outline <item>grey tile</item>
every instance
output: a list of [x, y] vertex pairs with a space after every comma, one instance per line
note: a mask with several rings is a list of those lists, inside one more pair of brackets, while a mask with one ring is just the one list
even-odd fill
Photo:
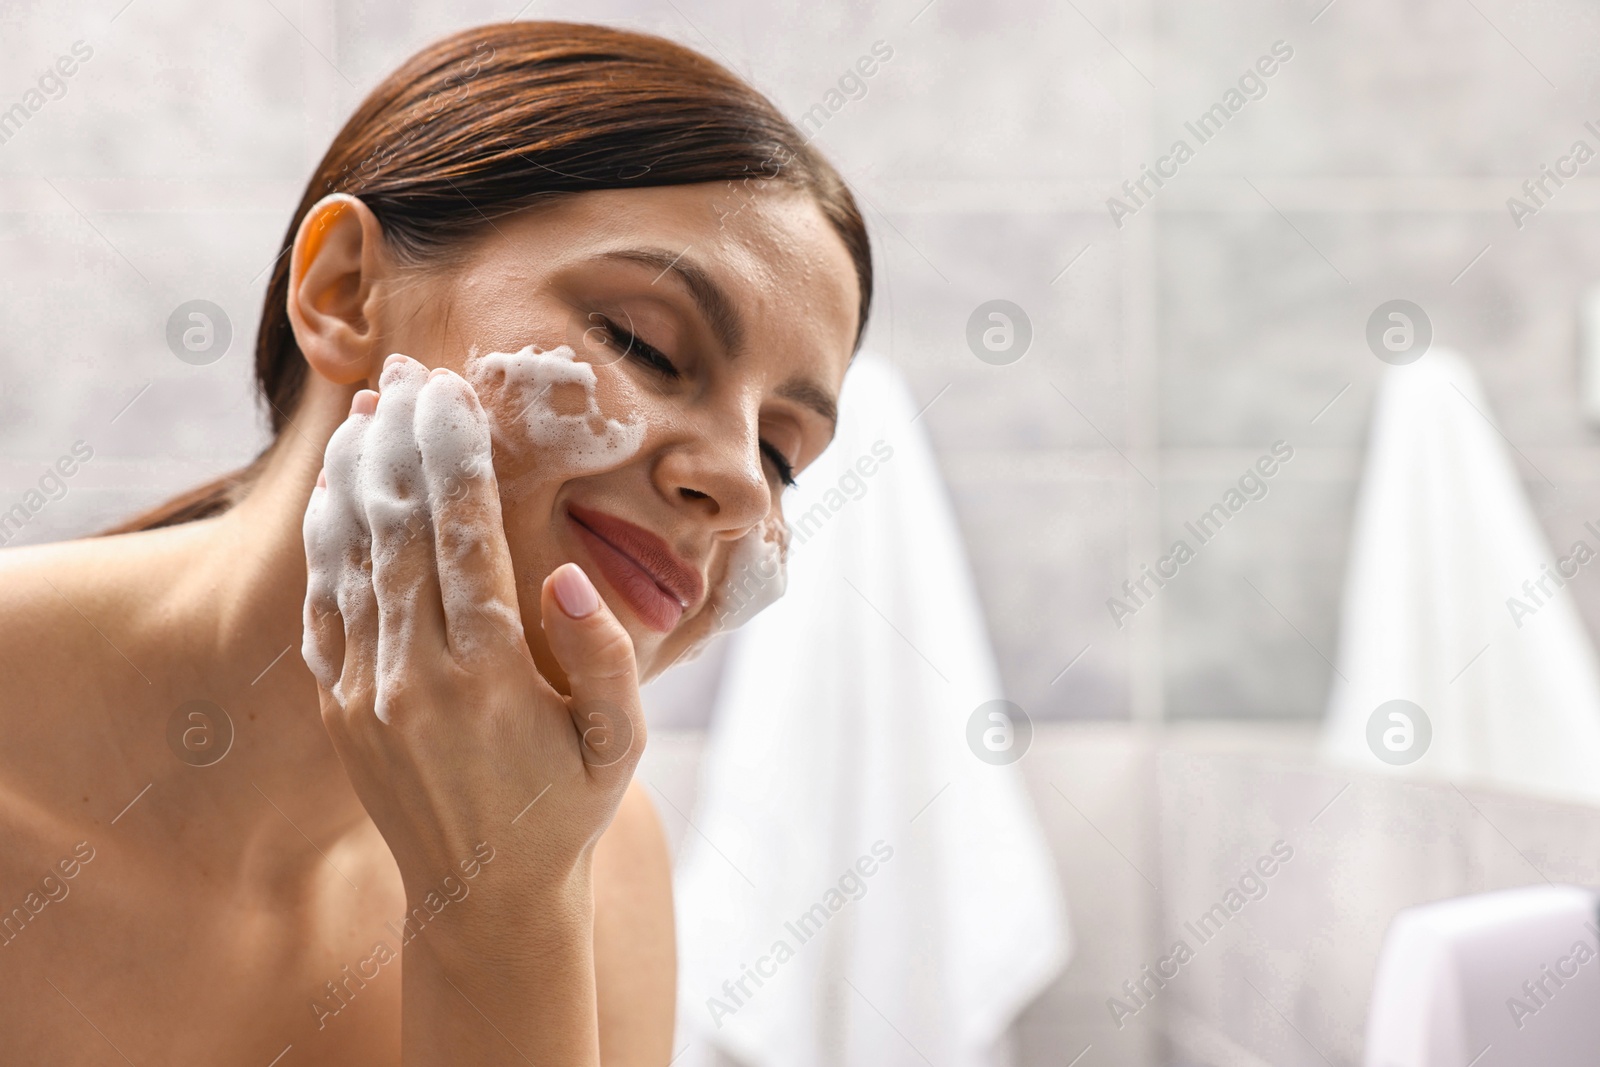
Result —
[[[1592, 252], [1600, 223], [1586, 215], [1540, 217], [1520, 234], [1497, 215], [1327, 212], [1285, 220], [1263, 206], [1255, 212], [1170, 212], [1160, 218], [1160, 300], [1164, 313], [1161, 365], [1163, 440], [1170, 445], [1251, 445], [1276, 435], [1361, 446], [1365, 435], [1363, 409], [1385, 367], [1365, 344], [1366, 320], [1382, 302], [1410, 298], [1428, 313], [1436, 345], [1456, 348], [1479, 369], [1494, 417], [1513, 443], [1524, 445], [1594, 445], [1600, 438], [1581, 418], [1576, 395], [1576, 311], [1580, 295], [1600, 272], [1600, 258]], [[1354, 389], [1311, 430], [1308, 422], [1345, 383]], [[1299, 227], [1352, 281], [1345, 286], [1293, 227]], [[1467, 273], [1452, 281], [1486, 244], [1491, 248]]]
[[1027, 485], [998, 478], [953, 482], [950, 488], [1009, 697], [1035, 718], [1117, 719], [1126, 716], [1128, 655], [1125, 635], [1115, 632], [1102, 605], [1102, 575], [1122, 570], [1127, 544], [1126, 490], [1119, 482], [1079, 482], [1048, 486]]
[[1249, 2], [1222, 9], [1168, 1], [1160, 5], [1157, 26], [1164, 56], [1153, 135], [1160, 145], [1219, 98], [1276, 39], [1284, 39], [1296, 54], [1267, 83], [1267, 95], [1245, 104], [1216, 140], [1201, 147], [1193, 164], [1235, 173], [1343, 175], [1468, 174], [1532, 173], [1580, 134], [1585, 102], [1593, 93], [1600, 15], [1575, 0], [1535, 5], [1500, 3], [1461, 4], [1440, 0], [1395, 4], [1338, 3], [1310, 22], [1327, 0], [1284, 5]]
[[[878, 236], [880, 280], [868, 345], [891, 359], [905, 373], [920, 404], [932, 403], [925, 416], [936, 443], [949, 449], [1081, 446], [1105, 447], [1101, 432], [1120, 445], [1126, 443], [1129, 400], [1121, 353], [1120, 255], [1113, 244], [1094, 245], [1091, 234], [1098, 221], [1080, 214], [966, 213], [902, 213], [883, 203], [887, 218], [868, 211]], [[1031, 328], [1032, 340], [1024, 356], [1006, 366], [981, 361], [968, 342], [969, 321], [991, 322], [978, 308], [997, 298], [1020, 306]]]
[[1353, 483], [1292, 481], [1292, 460], [1265, 498], [1247, 504], [1203, 545], [1181, 528], [1221, 499], [1225, 484], [1168, 484], [1163, 497], [1164, 527], [1187, 539], [1197, 554], [1159, 594], [1163, 598], [1166, 704], [1169, 718], [1320, 718], [1324, 713], [1337, 650], [1338, 614], [1355, 488]]

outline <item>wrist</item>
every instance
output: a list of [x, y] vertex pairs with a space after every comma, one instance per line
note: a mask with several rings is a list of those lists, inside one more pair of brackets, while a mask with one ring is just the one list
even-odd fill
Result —
[[[599, 1064], [598, 1020], [593, 943], [593, 903], [586, 866], [563, 879], [527, 882], [507, 863], [496, 885], [483, 876], [464, 900], [451, 902], [404, 946], [402, 1040], [407, 1066], [463, 1063], [461, 1049], [483, 1040], [506, 1042], [505, 1056], [491, 1062], [516, 1064], [530, 1061], [524, 1050], [541, 1049], [550, 1057], [541, 1061], [585, 1066]], [[484, 1019], [494, 1023], [495, 1040], [484, 1036]], [[470, 1062], [491, 1063], [475, 1056]]]
[[405, 947], [426, 943], [428, 954], [443, 963], [470, 960], [478, 964], [495, 959], [553, 959], [567, 955], [573, 945], [592, 950], [593, 920], [592, 864], [588, 853], [568, 869], [551, 871], [546, 865], [517, 864], [508, 853], [491, 851], [475, 872], [445, 875], [432, 881], [417, 877], [405, 878], [406, 914], [388, 925]]

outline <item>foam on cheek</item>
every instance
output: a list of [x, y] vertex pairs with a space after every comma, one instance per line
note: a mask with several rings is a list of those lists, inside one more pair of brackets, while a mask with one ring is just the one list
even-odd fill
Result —
[[718, 631], [736, 628], [782, 597], [786, 587], [787, 527], [775, 516], [770, 516], [760, 525], [753, 528], [730, 546], [724, 577], [711, 592], [710, 605]]
[[[637, 412], [630, 412], [626, 419], [609, 418], [600, 409], [597, 393], [598, 378], [593, 364], [579, 360], [572, 347], [565, 345], [543, 352], [530, 345], [515, 353], [496, 352], [469, 357], [464, 374], [481, 396], [492, 397], [498, 416], [494, 429], [496, 441], [516, 450], [534, 449], [559, 458], [564, 473], [580, 473], [609, 467], [632, 456], [644, 444], [645, 424]], [[582, 392], [583, 411], [563, 411], [561, 401], [571, 398], [572, 386]]]
[[722, 578], [713, 585], [708, 601], [708, 611], [699, 618], [709, 619], [709, 625], [669, 663], [660, 665], [655, 673], [697, 659], [716, 635], [741, 625], [782, 597], [786, 587], [787, 528], [779, 519], [769, 518], [730, 545]]

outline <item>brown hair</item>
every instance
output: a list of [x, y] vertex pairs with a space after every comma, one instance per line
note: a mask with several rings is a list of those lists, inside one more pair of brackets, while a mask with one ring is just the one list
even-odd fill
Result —
[[288, 227], [266, 293], [254, 359], [258, 388], [269, 410], [274, 442], [249, 465], [176, 497], [103, 533], [110, 534], [174, 525], [223, 512], [243, 497], [263, 468], [303, 391], [309, 368], [294, 339], [287, 309], [289, 254], [302, 219], [325, 194], [342, 191], [357, 196], [372, 210], [395, 254], [412, 263], [443, 254], [495, 218], [577, 191], [713, 182], [780, 181], [811, 194], [854, 260], [860, 288], [857, 346], [869, 312], [873, 279], [866, 225], [841, 177], [763, 95], [713, 60], [658, 36], [593, 25], [545, 21], [495, 24], [457, 33], [418, 52], [379, 85], [348, 120], [320, 162]]

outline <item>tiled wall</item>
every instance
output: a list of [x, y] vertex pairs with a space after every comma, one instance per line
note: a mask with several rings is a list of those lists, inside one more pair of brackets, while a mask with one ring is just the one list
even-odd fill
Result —
[[[1563, 545], [1600, 509], [1600, 447], [1576, 408], [1575, 324], [1578, 295], [1600, 276], [1593, 163], [1519, 232], [1503, 202], [1580, 135], [1592, 117], [1598, 13], [1578, 0], [1515, 5], [1507, 0], [1251, 0], [1225, 5], [1159, 0], [987, 3], [939, 0], [877, 5], [535, 1], [525, 15], [615, 21], [664, 33], [722, 58], [798, 116], [880, 38], [895, 54], [818, 137], [862, 196], [875, 232], [883, 282], [870, 340], [910, 377], [952, 485], [1011, 696], [1039, 717], [1318, 717], [1335, 650], [1338, 597], [1368, 409], [1382, 366], [1364, 346], [1363, 324], [1380, 301], [1406, 296], [1427, 308], [1439, 343], [1460, 348], [1477, 366], [1549, 534]], [[311, 166], [362, 92], [417, 45], [458, 26], [514, 16], [520, 3], [102, 1], [91, 5], [10, 4], [0, 11], [0, 111], [22, 98], [42, 69], [82, 39], [94, 54], [0, 151], [0, 506], [19, 498], [45, 464], [83, 438], [96, 455], [25, 536], [35, 541], [79, 533], [247, 459], [262, 443], [247, 357], [268, 264]], [[1297, 457], [1151, 605], [1118, 630], [1104, 602], [1276, 439], [1293, 444]], [[1247, 105], [1119, 230], [1103, 204], [1280, 39], [1295, 51]], [[209, 368], [178, 363], [162, 341], [167, 313], [196, 296], [222, 304], [236, 331], [232, 351]], [[963, 339], [972, 309], [995, 297], [1021, 304], [1034, 325], [1031, 351], [1010, 367], [980, 363]], [[1600, 625], [1600, 587], [1573, 587], [1592, 628]]]

